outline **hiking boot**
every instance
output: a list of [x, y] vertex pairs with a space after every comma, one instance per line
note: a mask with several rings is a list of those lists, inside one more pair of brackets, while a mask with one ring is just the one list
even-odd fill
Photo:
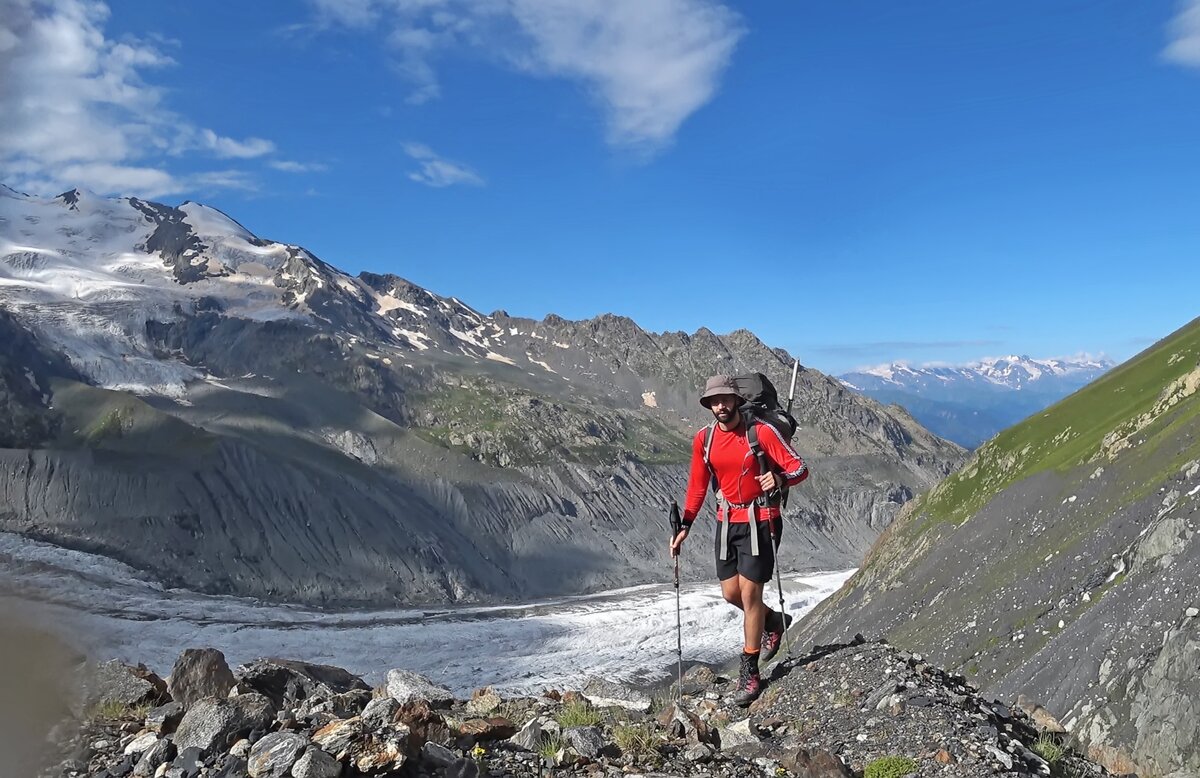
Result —
[[793, 616], [772, 611], [768, 619], [767, 627], [763, 634], [761, 646], [760, 661], [764, 663], [769, 662], [778, 652], [782, 644], [784, 634], [793, 621]]
[[734, 703], [740, 707], [745, 707], [758, 698], [762, 691], [763, 685], [759, 671], [759, 656], [755, 654], [749, 654], [743, 653], [742, 656], [737, 689], [733, 699]]

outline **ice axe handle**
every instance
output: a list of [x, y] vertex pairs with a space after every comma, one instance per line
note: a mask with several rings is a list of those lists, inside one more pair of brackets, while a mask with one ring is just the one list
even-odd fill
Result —
[[672, 538], [677, 537], [682, 530], [682, 521], [678, 505], [676, 501], [672, 501], [670, 509], [670, 522], [672, 530]]

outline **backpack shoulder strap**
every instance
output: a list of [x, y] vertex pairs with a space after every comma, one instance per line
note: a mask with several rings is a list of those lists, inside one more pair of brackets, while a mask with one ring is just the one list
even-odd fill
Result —
[[703, 449], [703, 460], [710, 473], [710, 479], [712, 488], [714, 492], [718, 489], [716, 474], [711, 464], [710, 457], [711, 448], [714, 437], [717, 422], [714, 421], [705, 428], [705, 437]]

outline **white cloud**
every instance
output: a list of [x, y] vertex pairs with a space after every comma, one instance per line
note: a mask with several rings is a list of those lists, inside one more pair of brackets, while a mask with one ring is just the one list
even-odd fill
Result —
[[409, 179], [430, 186], [440, 188], [460, 184], [475, 186], [483, 186], [485, 182], [478, 174], [463, 164], [444, 159], [424, 144], [416, 143], [406, 143], [403, 148], [409, 156], [420, 163], [420, 169], [409, 173]]
[[1164, 58], [1175, 63], [1188, 66], [1200, 67], [1200, 0], [1184, 0], [1180, 4], [1180, 11], [1168, 26], [1169, 42], [1163, 52]]
[[284, 172], [296, 173], [317, 172], [328, 170], [327, 166], [321, 163], [305, 163], [289, 160], [273, 160], [266, 163], [272, 168]]
[[199, 133], [205, 148], [213, 151], [218, 157], [227, 158], [252, 158], [271, 153], [276, 149], [273, 142], [259, 138], [249, 138], [244, 141], [238, 141], [234, 139], [220, 136], [210, 129], [204, 129]]
[[104, 193], [126, 193], [152, 197], [183, 192], [206, 176], [233, 181], [226, 171], [179, 176], [166, 169], [165, 158], [200, 150], [222, 158], [250, 158], [271, 152], [275, 145], [258, 137], [240, 141], [197, 128], [164, 105], [164, 90], [143, 80], [144, 72], [175, 65], [175, 61], [154, 44], [133, 40], [114, 41], [105, 36], [104, 27], [109, 17], [109, 7], [97, 0], [0, 0], [0, 159], [0, 168], [10, 184], [27, 191], [49, 193], [80, 185]]
[[614, 146], [653, 150], [668, 144], [687, 118], [712, 99], [743, 30], [738, 15], [717, 0], [357, 0], [345, 4], [336, 0], [312, 0], [319, 23], [366, 31], [382, 25], [389, 31], [385, 39], [396, 58], [392, 66], [413, 86], [407, 101], [418, 103], [439, 97], [441, 90], [433, 60], [440, 54], [457, 46], [480, 49], [509, 66], [538, 77], [564, 78], [585, 86], [607, 118], [607, 141]]

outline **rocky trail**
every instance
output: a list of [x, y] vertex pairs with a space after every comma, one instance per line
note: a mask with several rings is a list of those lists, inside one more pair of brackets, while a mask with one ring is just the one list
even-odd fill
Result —
[[253, 778], [335, 778], [342, 776], [480, 777], [485, 776], [757, 776], [819, 778], [929, 776], [1102, 776], [1110, 773], [1078, 756], [1052, 720], [1035, 721], [1019, 707], [983, 699], [973, 685], [885, 642], [869, 642], [858, 636], [849, 643], [813, 647], [811, 652], [782, 659], [765, 672], [771, 679], [763, 696], [745, 710], [728, 703], [734, 681], [719, 668], [696, 664], [686, 672], [681, 697], [676, 686], [646, 691], [594, 678], [578, 690], [547, 689], [537, 696], [504, 697], [485, 687], [465, 700], [411, 672], [393, 669], [376, 689], [341, 668], [275, 659], [260, 659], [231, 669], [219, 650], [184, 650], [166, 681], [145, 669], [113, 661], [80, 669], [71, 682], [82, 693], [45, 743], [55, 762], [42, 777], [188, 778], [249, 775]]

